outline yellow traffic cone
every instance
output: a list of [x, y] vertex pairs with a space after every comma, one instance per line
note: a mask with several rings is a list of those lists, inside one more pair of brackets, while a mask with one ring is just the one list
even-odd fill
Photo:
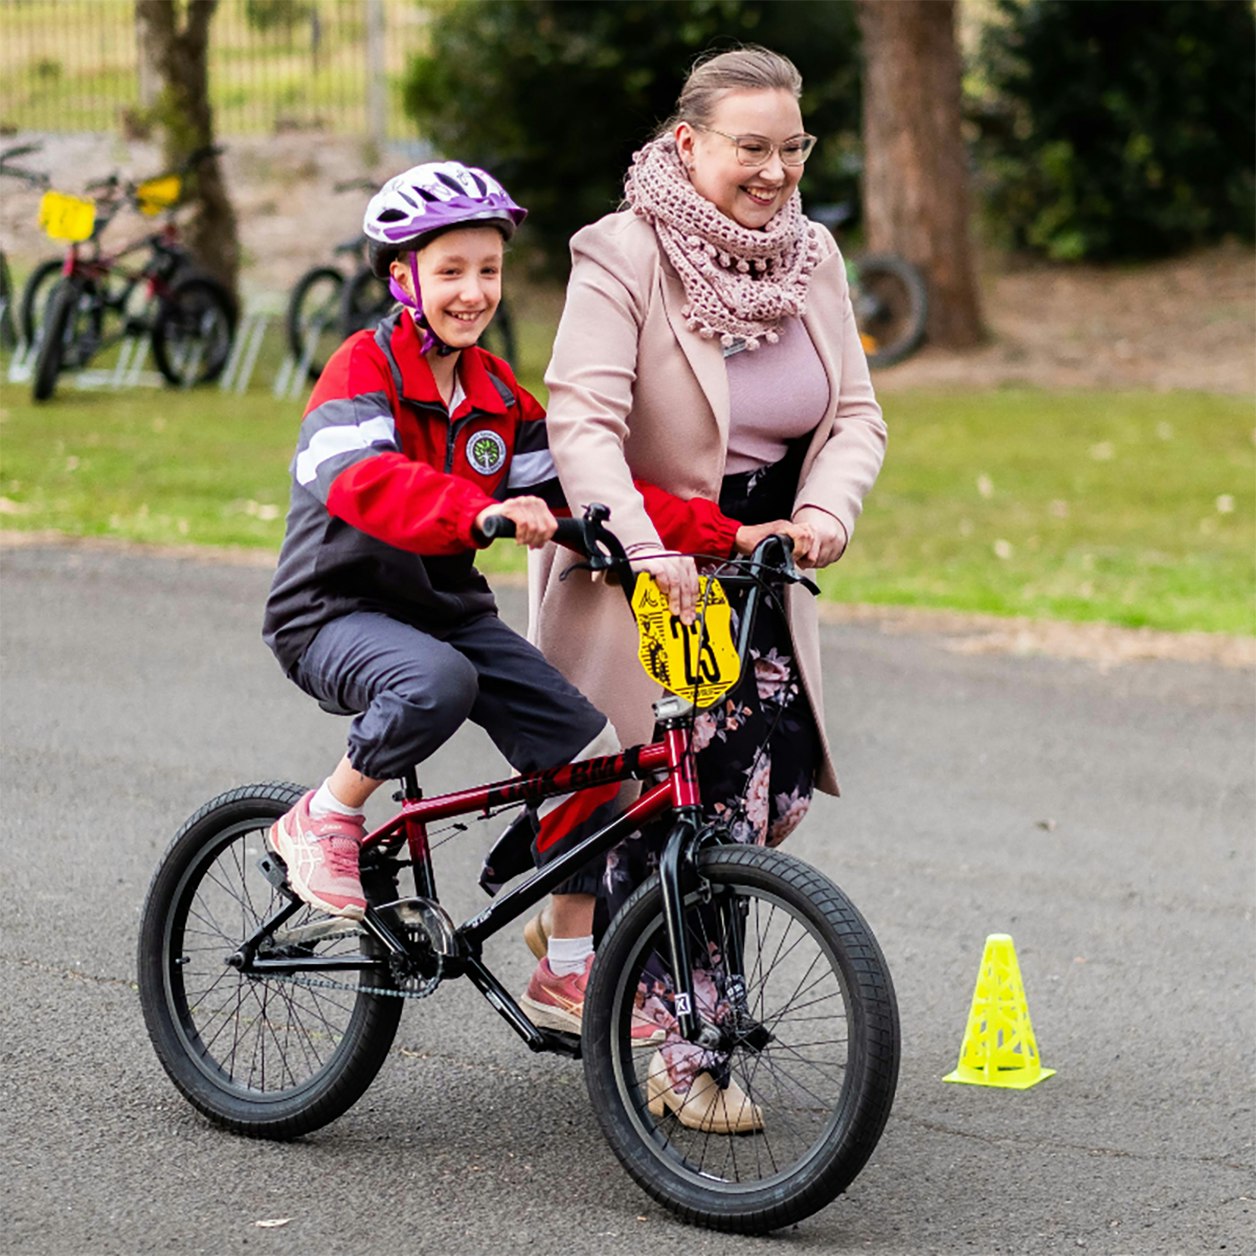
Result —
[[1011, 936], [1004, 934], [988, 935], [957, 1068], [942, 1080], [1001, 1088], [1026, 1089], [1052, 1075], [1056, 1071], [1042, 1067], [1031, 1023], [1020, 971]]

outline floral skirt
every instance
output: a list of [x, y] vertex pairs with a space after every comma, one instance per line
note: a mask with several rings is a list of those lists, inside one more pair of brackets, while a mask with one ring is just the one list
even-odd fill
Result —
[[[751, 666], [731, 692], [695, 718], [694, 737], [697, 770], [707, 819], [725, 824], [731, 837], [738, 842], [776, 846], [795, 829], [809, 808], [821, 752], [816, 720], [801, 681], [783, 606], [761, 597], [750, 645]], [[756, 524], [790, 516], [795, 496], [801, 455], [800, 451], [772, 467], [725, 478], [719, 504], [724, 513], [744, 524]], [[661, 955], [651, 958], [639, 993], [647, 1014], [670, 1031], [662, 1049], [676, 1090], [683, 1092], [699, 1070], [718, 1072], [714, 1059], [674, 1033], [673, 983]], [[608, 921], [632, 893], [656, 868], [666, 834], [648, 828], [624, 841], [608, 854], [601, 893]], [[695, 991], [702, 1014], [712, 1020], [723, 1001], [720, 956], [695, 955]], [[735, 635], [748, 590], [740, 587], [730, 590]]]

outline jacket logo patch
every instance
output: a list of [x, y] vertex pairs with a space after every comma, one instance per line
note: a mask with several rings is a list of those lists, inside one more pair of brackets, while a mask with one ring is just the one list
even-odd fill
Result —
[[471, 434], [467, 442], [467, 458], [472, 467], [482, 475], [490, 475], [500, 470], [505, 463], [507, 451], [505, 442], [499, 434], [489, 428]]

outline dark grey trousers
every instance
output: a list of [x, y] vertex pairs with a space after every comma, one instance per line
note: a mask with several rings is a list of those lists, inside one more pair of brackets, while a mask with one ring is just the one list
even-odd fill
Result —
[[[428, 758], [468, 719], [483, 728], [516, 772], [532, 772], [562, 765], [580, 752], [606, 726], [606, 719], [539, 651], [492, 613], [448, 627], [425, 632], [377, 612], [354, 612], [324, 625], [301, 659], [294, 678], [298, 686], [321, 702], [355, 713], [348, 736], [348, 758], [355, 769], [373, 779], [393, 779]], [[570, 891], [593, 891], [599, 878], [600, 866], [561, 887]], [[551, 861], [585, 835], [577, 831], [545, 852], [542, 863]]]

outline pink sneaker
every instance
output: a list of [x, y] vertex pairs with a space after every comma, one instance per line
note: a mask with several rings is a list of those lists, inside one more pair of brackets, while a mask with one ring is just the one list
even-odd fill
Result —
[[[560, 976], [553, 973], [546, 958], [542, 958], [533, 973], [520, 1003], [537, 1026], [578, 1035], [581, 1031], [583, 1007], [586, 987], [595, 957], [591, 953], [582, 972]], [[648, 1017], [639, 1006], [634, 1012], [631, 1034], [633, 1047], [646, 1047], [662, 1042], [665, 1036], [665, 1028]]]
[[309, 805], [315, 791], [310, 791], [288, 812], [274, 823], [267, 835], [267, 844], [286, 863], [291, 889], [304, 901], [332, 915], [358, 920], [363, 918], [366, 905], [360, 879], [358, 863], [361, 842], [366, 835], [362, 817], [335, 813], [317, 818], [310, 816]]

